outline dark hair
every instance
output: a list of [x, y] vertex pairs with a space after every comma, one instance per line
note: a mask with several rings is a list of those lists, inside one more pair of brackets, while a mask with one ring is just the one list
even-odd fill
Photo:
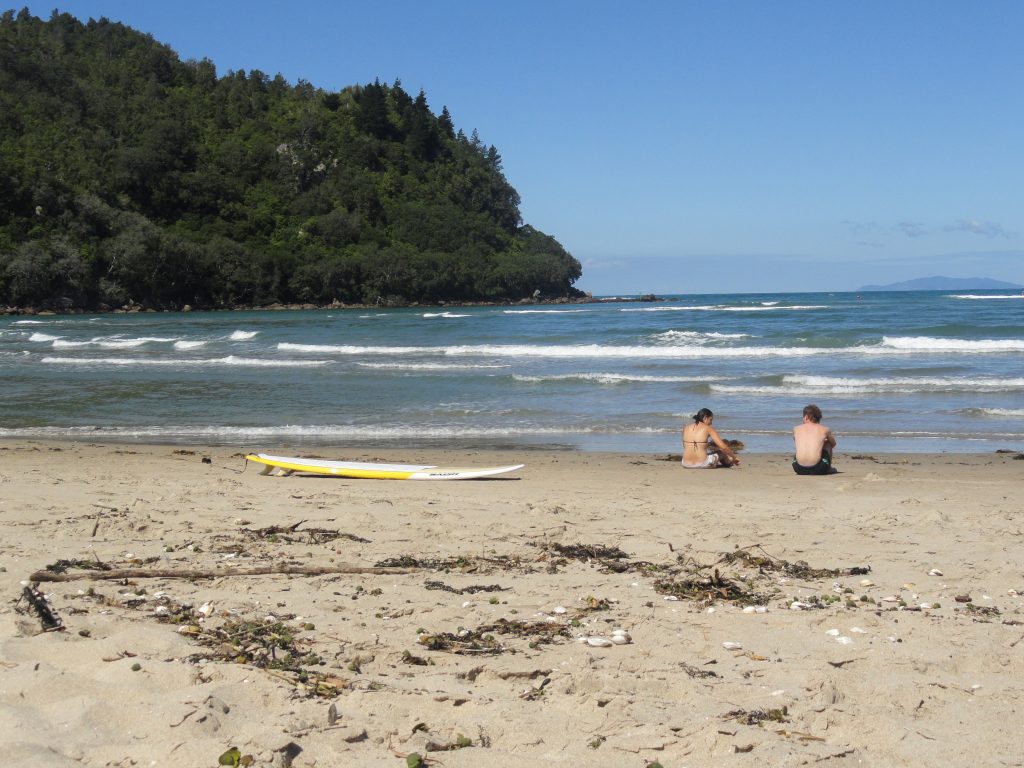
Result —
[[803, 408], [803, 416], [808, 418], [815, 423], [819, 423], [822, 417], [822, 413], [820, 408], [812, 403]]
[[703, 422], [707, 418], [713, 418], [713, 414], [711, 410], [706, 408], [702, 408], [692, 417], [695, 423], [699, 423]]

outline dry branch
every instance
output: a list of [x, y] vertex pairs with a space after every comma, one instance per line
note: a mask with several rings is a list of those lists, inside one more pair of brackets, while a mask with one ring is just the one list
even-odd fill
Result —
[[200, 569], [179, 570], [175, 569], [117, 569], [102, 571], [82, 571], [59, 573], [43, 570], [35, 572], [28, 577], [31, 582], [64, 582], [82, 579], [91, 580], [118, 580], [134, 578], [177, 578], [192, 579], [215, 578], [231, 576], [252, 576], [276, 574], [307, 575], [346, 574], [376, 574], [380, 575], [414, 573], [417, 569], [407, 568], [365, 567], [341, 564], [334, 566], [309, 566], [279, 565], [250, 568]]

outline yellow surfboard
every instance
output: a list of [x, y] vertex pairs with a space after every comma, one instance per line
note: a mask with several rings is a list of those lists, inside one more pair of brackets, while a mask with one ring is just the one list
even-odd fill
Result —
[[522, 468], [524, 464], [493, 467], [472, 468], [376, 463], [352, 462], [275, 456], [260, 453], [247, 455], [246, 460], [265, 465], [260, 474], [289, 475], [295, 473], [326, 475], [354, 478], [414, 480], [459, 480], [483, 478], [515, 471]]

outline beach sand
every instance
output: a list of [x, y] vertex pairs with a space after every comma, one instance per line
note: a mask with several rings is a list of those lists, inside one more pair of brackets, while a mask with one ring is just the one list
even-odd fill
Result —
[[[507, 479], [446, 483], [261, 476], [234, 448], [0, 442], [0, 586], [0, 724], [8, 766], [213, 766], [232, 745], [263, 766], [404, 766], [413, 751], [447, 768], [484, 765], [787, 766], [1021, 765], [1024, 760], [1024, 567], [1021, 560], [1023, 463], [1010, 454], [837, 456], [838, 476], [795, 477], [783, 456], [747, 455], [740, 470], [686, 471], [660, 454], [619, 455], [554, 451], [319, 453], [332, 458], [471, 465], [527, 464]], [[266, 566], [367, 567], [402, 557], [410, 572], [251, 575], [80, 580], [39, 584], [65, 628], [42, 633], [40, 618], [20, 597], [28, 575], [60, 560], [99, 561], [114, 568], [202, 570]], [[614, 627], [628, 630], [632, 643], [596, 648], [577, 642], [577, 635], [611, 637]], [[274, 631], [277, 669], [259, 668]], [[745, 610], [747, 594], [759, 595], [766, 611]], [[272, 526], [286, 529], [275, 535], [247, 533]], [[810, 566], [787, 574], [785, 563]]]

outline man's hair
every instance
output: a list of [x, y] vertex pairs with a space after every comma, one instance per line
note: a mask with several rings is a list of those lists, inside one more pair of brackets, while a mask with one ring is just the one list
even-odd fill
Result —
[[815, 423], [819, 423], [822, 417], [822, 413], [820, 408], [813, 404], [811, 404], [804, 407], [803, 412], [803, 416], [808, 418]]

